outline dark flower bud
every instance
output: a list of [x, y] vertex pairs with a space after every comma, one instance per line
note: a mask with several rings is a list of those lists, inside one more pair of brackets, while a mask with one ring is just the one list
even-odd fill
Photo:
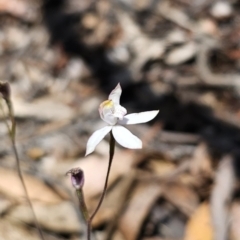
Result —
[[10, 86], [8, 82], [0, 82], [0, 92], [2, 96], [6, 101], [10, 100]]
[[84, 172], [79, 168], [74, 168], [70, 170], [65, 174], [71, 174], [71, 181], [73, 186], [76, 190], [80, 190], [83, 186], [84, 182]]

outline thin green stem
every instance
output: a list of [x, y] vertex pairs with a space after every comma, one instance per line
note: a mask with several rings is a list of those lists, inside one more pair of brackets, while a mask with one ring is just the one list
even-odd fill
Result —
[[86, 204], [85, 205], [84, 195], [82, 189], [77, 189], [76, 191], [77, 197], [78, 195], [79, 205], [80, 210], [83, 214], [83, 216], [86, 222], [90, 221], [89, 220], [89, 216]]
[[38, 228], [39, 235], [42, 240], [45, 240], [44, 236], [37, 219], [33, 206], [28, 193], [26, 186], [21, 169], [20, 164], [20, 162], [16, 146], [15, 141], [16, 140], [12, 139], [12, 146], [15, 157], [16, 158], [17, 168], [18, 175], [23, 187], [26, 198], [29, 205], [31, 209], [33, 216], [34, 222], [36, 226], [37, 230]]
[[109, 177], [112, 164], [114, 154], [115, 146], [115, 140], [113, 136], [112, 132], [110, 132], [110, 141], [109, 146], [110, 144], [109, 155], [109, 159], [107, 173], [105, 180], [104, 186], [100, 199], [96, 208], [90, 217], [88, 221], [88, 240], [91, 240], [91, 224], [93, 219], [99, 210], [101, 206], [105, 195], [107, 190], [108, 182]]
[[32, 212], [35, 225], [38, 230], [39, 234], [41, 240], [45, 240], [44, 236], [37, 219], [34, 209], [27, 190], [26, 186], [21, 169], [19, 156], [18, 153], [16, 145], [15, 136], [16, 128], [16, 124], [14, 116], [13, 108], [10, 100], [5, 99], [8, 108], [9, 114], [9, 116], [12, 124], [11, 129], [7, 122], [7, 118], [5, 121], [8, 129], [12, 147], [14, 155], [16, 160], [16, 164], [17, 172], [23, 188], [27, 201], [30, 207]]

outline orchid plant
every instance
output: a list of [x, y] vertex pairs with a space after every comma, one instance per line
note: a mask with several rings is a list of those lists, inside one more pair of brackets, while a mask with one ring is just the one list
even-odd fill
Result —
[[126, 148], [133, 149], [142, 149], [142, 142], [139, 138], [132, 134], [129, 130], [121, 125], [126, 125], [144, 123], [149, 121], [153, 119], [157, 115], [159, 111], [150, 111], [138, 113], [128, 114], [126, 109], [120, 105], [120, 99], [122, 91], [120, 84], [118, 84], [114, 90], [110, 94], [107, 100], [100, 104], [99, 109], [100, 116], [104, 122], [106, 122], [108, 125], [94, 132], [89, 139], [87, 143], [86, 156], [93, 152], [102, 139], [111, 131], [116, 141], [122, 146]]
[[86, 156], [92, 153], [103, 138], [110, 132], [110, 143], [109, 160], [107, 172], [104, 187], [100, 199], [96, 208], [90, 216], [86, 213], [87, 209], [84, 203], [81, 181], [78, 179], [82, 179], [83, 173], [79, 174], [80, 173], [79, 169], [75, 170], [71, 170], [67, 173], [71, 173], [72, 184], [76, 188], [79, 193], [78, 196], [80, 204], [80, 209], [84, 214], [87, 221], [87, 232], [88, 236], [87, 239], [90, 240], [91, 238], [91, 223], [94, 217], [98, 211], [103, 201], [107, 188], [108, 180], [110, 172], [112, 162], [114, 154], [115, 144], [115, 140], [122, 146], [126, 148], [133, 149], [138, 149], [142, 148], [142, 141], [122, 125], [126, 125], [142, 123], [148, 122], [153, 119], [158, 114], [158, 110], [154, 111], [150, 111], [138, 113], [128, 114], [126, 109], [120, 105], [120, 99], [122, 91], [120, 84], [118, 84], [115, 88], [110, 94], [107, 100], [101, 103], [99, 107], [99, 114], [103, 121], [108, 125], [94, 132], [89, 139], [87, 143], [86, 152], [85, 156]]

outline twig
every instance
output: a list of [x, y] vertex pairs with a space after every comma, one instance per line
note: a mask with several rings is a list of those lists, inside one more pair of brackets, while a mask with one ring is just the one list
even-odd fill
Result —
[[212, 219], [215, 237], [214, 235], [214, 240], [223, 240], [227, 239], [227, 235], [229, 223], [229, 219], [228, 206], [233, 194], [235, 182], [235, 176], [233, 166], [233, 158], [230, 156], [225, 156], [221, 161], [218, 168], [215, 179], [215, 185], [214, 185], [210, 200], [211, 206]]
[[240, 87], [240, 75], [238, 74], [216, 74], [211, 71], [208, 62], [208, 54], [212, 49], [216, 49], [220, 44], [216, 41], [212, 39], [209, 39], [205, 38], [201, 40], [203, 41], [202, 42], [199, 47], [199, 51], [197, 57], [197, 70], [200, 77], [204, 82], [204, 83], [212, 86], [223, 87], [229, 86], [230, 87], [237, 86], [235, 87]]
[[195, 33], [198, 28], [196, 28], [196, 24], [192, 21], [189, 18], [184, 12], [179, 10], [179, 9], [172, 7], [169, 1], [161, 1], [159, 4], [158, 8], [157, 6], [156, 8], [159, 14], [161, 14], [161, 16], [170, 21], [171, 21], [176, 24], [182, 28], [187, 30], [188, 31]]
[[34, 222], [37, 228], [39, 233], [40, 239], [45, 240], [44, 236], [37, 219], [35, 212], [33, 208], [33, 206], [28, 194], [27, 190], [26, 185], [23, 178], [22, 171], [21, 173], [20, 161], [17, 150], [16, 146], [15, 141], [14, 139], [11, 139], [13, 151], [14, 153], [17, 165], [17, 169], [18, 175], [24, 190], [25, 195], [27, 199], [27, 201], [32, 211], [33, 216], [34, 220]]
[[[186, 30], [194, 34], [196, 39], [200, 41], [198, 54], [197, 57], [197, 67], [198, 73], [200, 77], [204, 82], [206, 84], [213, 86], [223, 87], [228, 86], [235, 86], [240, 87], [240, 74], [216, 74], [211, 71], [209, 67], [207, 56], [211, 49], [215, 49], [220, 46], [219, 41], [215, 39], [206, 37], [202, 32], [198, 30], [199, 28], [197, 27], [195, 22], [188, 18], [188, 16], [181, 11], [171, 6], [170, 1], [164, 1], [159, 4], [158, 11], [161, 16], [171, 21]], [[185, 82], [186, 86], [192, 85], [192, 82]], [[195, 83], [193, 84], [197, 83], [195, 78]]]

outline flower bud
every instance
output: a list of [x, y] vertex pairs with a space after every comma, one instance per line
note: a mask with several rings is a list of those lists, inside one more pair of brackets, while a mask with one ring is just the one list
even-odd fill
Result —
[[2, 96], [6, 101], [10, 100], [10, 87], [8, 82], [0, 82], [0, 92]]
[[70, 170], [65, 174], [71, 174], [71, 181], [73, 186], [76, 190], [80, 190], [83, 186], [84, 182], [84, 172], [79, 168], [74, 168]]

